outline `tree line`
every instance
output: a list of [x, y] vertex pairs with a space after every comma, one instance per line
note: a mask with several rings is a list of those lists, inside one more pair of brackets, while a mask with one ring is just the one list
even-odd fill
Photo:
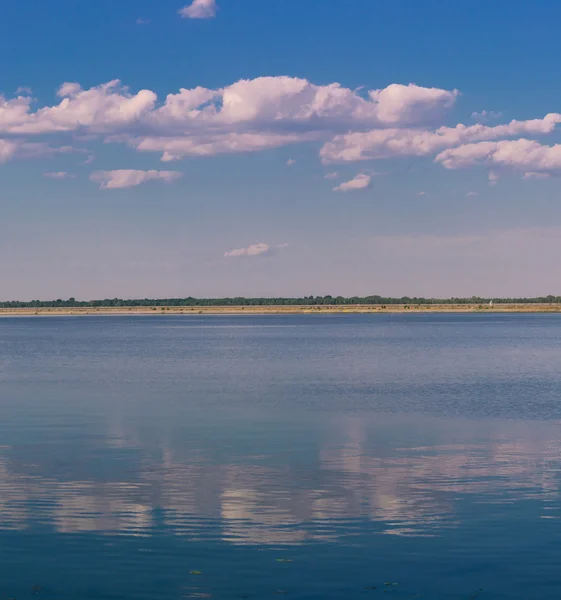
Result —
[[135, 299], [124, 299], [118, 298], [83, 301], [74, 298], [53, 300], [7, 301], [0, 302], [0, 308], [77, 308], [100, 307], [144, 307], [159, 306], [182, 307], [194, 307], [215, 306], [219, 307], [236, 306], [326, 306], [349, 305], [428, 305], [451, 304], [488, 304], [492, 302], [498, 304], [524, 303], [529, 304], [554, 304], [561, 303], [561, 296], [551, 296], [528, 298], [484, 298], [480, 297], [460, 298], [440, 298], [406, 297], [395, 298], [378, 296], [352, 297], [334, 296], [283, 297], [276, 297], [246, 298], [242, 297], [222, 298], [199, 298], [189, 297], [185, 298]]

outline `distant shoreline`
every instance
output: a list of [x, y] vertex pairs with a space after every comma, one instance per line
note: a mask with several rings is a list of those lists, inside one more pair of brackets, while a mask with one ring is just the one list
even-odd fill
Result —
[[328, 314], [356, 314], [465, 313], [561, 313], [561, 304], [516, 304], [511, 304], [451, 304], [389, 305], [339, 305], [317, 306], [266, 305], [252, 306], [179, 306], [89, 307], [0, 308], [0, 317], [21, 316], [131, 316], [162, 315], [237, 315]]

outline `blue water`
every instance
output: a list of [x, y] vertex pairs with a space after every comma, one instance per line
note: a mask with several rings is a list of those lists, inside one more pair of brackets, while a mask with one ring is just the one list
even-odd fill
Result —
[[72, 599], [288, 598], [517, 599], [560, 597], [561, 585], [561, 315], [475, 315], [63, 317], [0, 319], [0, 600], [33, 598]]

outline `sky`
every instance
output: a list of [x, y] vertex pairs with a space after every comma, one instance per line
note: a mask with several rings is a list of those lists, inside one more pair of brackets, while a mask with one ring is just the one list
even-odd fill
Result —
[[360, 295], [447, 297], [561, 295], [561, 81], [558, 76], [561, 42], [558, 33], [561, 5], [543, 0], [474, 0], [467, 4], [442, 0], [281, 0], [120, 0], [23, 0], [3, 6], [0, 31], [0, 300], [69, 298]]

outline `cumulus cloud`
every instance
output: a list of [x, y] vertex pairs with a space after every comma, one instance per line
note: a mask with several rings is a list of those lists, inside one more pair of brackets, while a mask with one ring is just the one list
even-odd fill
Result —
[[443, 149], [481, 140], [490, 140], [521, 135], [541, 135], [551, 133], [561, 121], [561, 113], [551, 113], [540, 119], [521, 121], [514, 120], [505, 125], [489, 126], [478, 124], [470, 126], [459, 124], [455, 127], [440, 127], [434, 131], [408, 128], [396, 129], [378, 129], [365, 132], [355, 132], [336, 136], [322, 147], [320, 155], [325, 163], [346, 162], [406, 156], [425, 156], [433, 154]]
[[365, 189], [369, 187], [371, 182], [371, 176], [367, 174], [363, 173], [358, 173], [354, 178], [349, 181], [343, 183], [333, 188], [333, 191], [338, 192], [347, 192], [356, 190]]
[[543, 145], [536, 141], [521, 138], [517, 140], [468, 144], [444, 151], [437, 155], [436, 161], [441, 163], [446, 169], [458, 169], [470, 167], [476, 165], [510, 168], [525, 172], [542, 173], [561, 173], [561, 143], [550, 146]]
[[152, 180], [162, 181], [166, 183], [170, 183], [181, 177], [181, 173], [173, 171], [166, 171], [150, 170], [146, 171], [138, 170], [112, 170], [110, 171], [96, 171], [90, 175], [90, 180], [99, 184], [100, 189], [119, 189], [137, 186]]
[[75, 178], [75, 175], [73, 175], [67, 172], [61, 171], [57, 171], [59, 172], [46, 172], [42, 175], [47, 178], [56, 179], [71, 179]]
[[324, 178], [329, 180], [332, 179], [336, 179], [339, 175], [339, 173], [337, 172], [331, 172], [326, 174], [325, 174]]
[[[498, 170], [515, 169], [525, 173], [561, 173], [559, 146], [544, 146], [533, 138], [553, 133], [561, 122], [561, 113], [551, 113], [537, 119], [517, 120], [491, 126], [483, 123], [500, 116], [489, 110], [472, 115], [480, 122], [471, 125], [437, 126], [458, 98], [458, 91], [394, 83], [382, 89], [349, 89], [338, 83], [319, 85], [302, 78], [277, 76], [241, 80], [216, 89], [202, 87], [182, 88], [159, 100], [154, 92], [148, 89], [132, 92], [117, 79], [85, 90], [78, 82], [64, 82], [57, 91], [60, 100], [50, 105], [35, 108], [34, 100], [22, 88], [14, 98], [0, 98], [0, 161], [62, 151], [38, 141], [37, 137], [52, 134], [66, 135], [83, 144], [93, 140], [125, 144], [140, 152], [158, 153], [164, 162], [191, 157], [207, 157], [219, 154], [256, 152], [307, 142], [318, 143], [322, 162], [328, 164], [405, 157], [431, 157], [449, 170], [480, 165]], [[181, 10], [188, 16], [216, 10], [215, 2], [197, 0]], [[337, 186], [339, 191], [358, 189], [355, 184], [367, 185], [364, 173], [362, 179]]]
[[448, 91], [436, 88], [425, 88], [410, 84], [408, 86], [393, 84], [383, 89], [369, 92], [370, 99], [374, 101], [377, 105], [379, 119], [386, 124], [412, 123], [418, 121], [421, 112], [423, 120], [430, 120], [439, 117], [442, 109], [451, 108], [458, 94], [458, 90]]
[[292, 166], [296, 164], [296, 160], [293, 159], [289, 159], [287, 162], [287, 166]]
[[216, 0], [194, 0], [191, 4], [184, 7], [178, 11], [181, 17], [192, 19], [206, 19], [215, 17], [217, 12]]
[[420, 191], [416, 193], [416, 196], [421, 197], [425, 196], [428, 194], [424, 191]]
[[159, 106], [156, 94], [149, 89], [131, 93], [118, 79], [85, 90], [76, 82], [65, 82], [58, 90], [60, 103], [33, 111], [31, 98], [22, 95], [12, 99], [0, 98], [0, 132], [12, 135], [35, 135], [62, 132], [84, 135], [103, 135], [107, 141], [124, 142], [142, 151], [161, 152], [165, 161], [190, 156], [205, 156], [226, 152], [251, 152], [293, 143], [325, 139], [340, 131], [420, 125], [441, 117], [455, 102], [458, 92], [414, 85], [392, 84], [386, 88], [367, 92], [346, 88], [337, 83], [318, 85], [301, 78], [279, 76], [241, 80], [223, 88], [213, 89], [197, 87], [169, 94]]
[[56, 93], [62, 100], [58, 105], [42, 108], [35, 112], [31, 113], [31, 98], [20, 96], [12, 100], [6, 100], [0, 97], [0, 132], [12, 134], [42, 134], [60, 132], [72, 132], [76, 131], [118, 133], [120, 129], [137, 121], [144, 115], [154, 109], [157, 97], [153, 91], [143, 90], [134, 95], [128, 93], [128, 89], [120, 85], [120, 80], [114, 80], [104, 84], [84, 91], [78, 83], [64, 83]]
[[474, 191], [470, 191], [466, 193], [466, 197], [475, 197], [479, 195], [479, 193]]
[[265, 243], [257, 243], [248, 247], [231, 250], [224, 253], [224, 256], [228, 258], [251, 257], [266, 255], [271, 255], [278, 249], [286, 248], [289, 244], [280, 244], [275, 246], [271, 246]]
[[326, 125], [345, 128], [350, 125], [377, 126], [413, 125], [426, 122], [443, 114], [455, 101], [458, 92], [434, 88], [424, 88], [412, 84], [406, 85], [393, 84], [384, 89], [370, 91], [365, 98], [358, 91], [345, 88], [338, 83], [318, 86], [305, 79], [284, 76], [272, 77], [262, 77], [250, 80], [241, 80], [227, 87], [215, 90], [205, 88], [181, 89], [179, 93], [168, 95], [163, 106], [153, 113], [154, 121], [159, 123], [172, 122], [175, 126], [184, 127], [195, 122], [210, 122], [214, 124], [238, 124], [249, 123], [279, 127], [284, 130], [289, 124], [324, 129]]

